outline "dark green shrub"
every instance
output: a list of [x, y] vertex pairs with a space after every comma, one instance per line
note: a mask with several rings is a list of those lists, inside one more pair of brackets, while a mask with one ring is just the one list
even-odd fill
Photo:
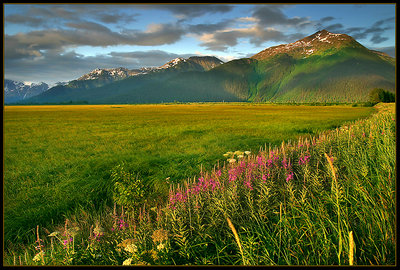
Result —
[[128, 208], [132, 208], [139, 205], [143, 202], [144, 195], [145, 195], [143, 183], [139, 178], [135, 177], [132, 173], [125, 171], [123, 163], [122, 165], [118, 165], [114, 167], [111, 171], [111, 179], [113, 183], [113, 198], [116, 203], [123, 206]]
[[369, 94], [369, 102], [375, 104], [380, 103], [378, 102], [383, 102], [387, 103], [391, 102], [395, 102], [395, 94], [391, 92], [385, 90], [381, 88], [376, 88], [372, 90], [371, 91]]

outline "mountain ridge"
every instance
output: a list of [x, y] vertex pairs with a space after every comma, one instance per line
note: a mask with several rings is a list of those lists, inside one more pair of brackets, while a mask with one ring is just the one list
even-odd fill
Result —
[[4, 79], [4, 103], [9, 103], [18, 102], [29, 98], [37, 95], [49, 89], [49, 87], [46, 83], [42, 82], [37, 84], [33, 83], [26, 83], [8, 79]]
[[323, 30], [292, 43], [270, 47], [248, 58], [237, 59], [224, 63], [217, 58], [205, 56], [195, 56], [187, 58], [176, 58], [159, 67], [143, 68], [133, 75], [117, 80], [105, 83], [98, 80], [73, 80], [67, 86], [52, 88], [36, 97], [29, 99], [33, 102], [60, 102], [82, 100], [86, 100], [90, 103], [151, 103], [175, 101], [220, 101], [224, 100], [245, 101], [278, 102], [353, 102], [366, 101], [369, 91], [373, 88], [382, 87], [394, 92], [395, 84], [395, 60], [386, 54], [368, 49], [346, 34], [336, 34]]

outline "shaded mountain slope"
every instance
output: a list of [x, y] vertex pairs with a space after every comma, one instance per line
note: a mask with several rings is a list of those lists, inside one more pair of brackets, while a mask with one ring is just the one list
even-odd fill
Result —
[[154, 103], [179, 101], [183, 102], [208, 101], [246, 101], [269, 102], [360, 102], [367, 101], [369, 92], [375, 88], [383, 88], [391, 92], [395, 92], [395, 60], [383, 53], [367, 49], [351, 37], [343, 34], [335, 34], [323, 30], [290, 44], [284, 44], [266, 49], [249, 58], [238, 59], [225, 63], [214, 57], [191, 57], [187, 59], [177, 58], [172, 60], [161, 67], [142, 69], [140, 73], [116, 81], [104, 83], [98, 79], [92, 80], [75, 80], [64, 86], [57, 86], [27, 101], [31, 102], [53, 102], [86, 101], [90, 103]]

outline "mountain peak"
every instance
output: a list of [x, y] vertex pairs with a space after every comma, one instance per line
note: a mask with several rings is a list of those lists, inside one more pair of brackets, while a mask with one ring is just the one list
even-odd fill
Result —
[[351, 47], [364, 47], [356, 41], [351, 37], [345, 34], [340, 34], [332, 33], [324, 29], [311, 35], [292, 43], [275, 46], [266, 49], [251, 57], [258, 60], [262, 60], [267, 59], [275, 55], [285, 53], [291, 56], [297, 58], [302, 58], [307, 57], [311, 55], [321, 53], [329, 49], [335, 48], [336, 49], [346, 46]]
[[102, 78], [105, 79], [121, 79], [132, 75], [132, 71], [122, 67], [117, 67], [119, 68], [97, 68], [93, 70], [89, 73], [84, 75], [77, 79], [78, 80], [93, 80]]

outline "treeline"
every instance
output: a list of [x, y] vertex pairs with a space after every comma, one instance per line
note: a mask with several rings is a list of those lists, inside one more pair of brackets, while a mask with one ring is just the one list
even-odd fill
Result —
[[369, 102], [376, 104], [380, 102], [389, 103], [391, 102], [395, 102], [395, 94], [391, 92], [385, 90], [381, 88], [374, 88], [369, 94]]

